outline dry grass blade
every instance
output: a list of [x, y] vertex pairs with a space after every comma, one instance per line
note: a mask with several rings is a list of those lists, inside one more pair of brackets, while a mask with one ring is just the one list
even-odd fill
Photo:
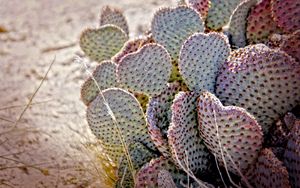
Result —
[[56, 59], [56, 56], [55, 56], [47, 70], [40, 83], [38, 87], [34, 92], [32, 96], [30, 97], [29, 101], [21, 113], [18, 118], [14, 123], [13, 127], [14, 129], [22, 118], [26, 111], [30, 106], [34, 98], [43, 84], [45, 80], [53, 65]]
[[[12, 106], [7, 106], [0, 108], [0, 111], [5, 110], [16, 108], [20, 108], [25, 106], [27, 105], [10, 105]], [[33, 102], [29, 104], [29, 106], [41, 104], [47, 103], [48, 102], [52, 100], [50, 99], [48, 100], [36, 102]]]

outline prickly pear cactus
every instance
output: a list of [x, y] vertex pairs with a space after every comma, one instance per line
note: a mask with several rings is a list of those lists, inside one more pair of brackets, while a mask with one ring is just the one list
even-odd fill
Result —
[[238, 48], [246, 46], [247, 42], [246, 36], [247, 20], [248, 15], [251, 9], [257, 2], [257, 0], [244, 0], [246, 1], [242, 1], [239, 5], [234, 11], [230, 18], [229, 31], [231, 38], [232, 43], [234, 47]]
[[179, 92], [176, 96], [173, 102], [172, 108], [172, 118], [171, 125], [168, 130], [168, 139], [172, 154], [173, 159], [177, 165], [179, 164], [183, 166], [187, 169], [189, 169], [193, 172], [205, 172], [209, 167], [210, 155], [207, 149], [204, 145], [202, 140], [199, 136], [196, 106], [196, 102], [198, 95], [195, 93], [183, 92]]
[[209, 29], [214, 30], [216, 31], [220, 29], [228, 23], [231, 15], [232, 13], [239, 4], [242, 1], [240, 0], [229, 0], [231, 1], [225, 0], [211, 0], [211, 6], [208, 12], [206, 20], [206, 25]]
[[184, 6], [180, 6], [175, 8], [165, 8], [161, 9], [155, 13], [154, 17], [151, 24], [151, 31], [153, 35], [154, 40], [158, 43], [164, 46], [168, 51], [173, 59], [177, 59], [179, 55], [180, 48], [184, 41], [191, 35], [196, 32], [204, 32], [204, 25], [202, 20], [200, 16], [194, 9]]
[[208, 11], [210, 7], [210, 0], [186, 0], [186, 4], [191, 7], [198, 11], [200, 13], [203, 20], [205, 19], [208, 13]]
[[[299, 123], [296, 118], [300, 103], [299, 24], [299, 3], [291, 0], [261, 0], [258, 4], [256, 0], [181, 0], [178, 6], [171, 8], [163, 8], [154, 13], [150, 32], [136, 39], [129, 39], [129, 31], [127, 22], [121, 11], [115, 8], [104, 7], [100, 16], [100, 24], [98, 28], [87, 29], [81, 34], [79, 43], [82, 50], [89, 59], [99, 63], [93, 73], [84, 83], [81, 90], [81, 98], [87, 106], [87, 122], [94, 135], [98, 138], [103, 150], [103, 156], [108, 157], [115, 164], [116, 177], [115, 187], [235, 187], [240, 185], [250, 187], [297, 187], [299, 183]], [[222, 178], [229, 175], [230, 182]], [[111, 168], [106, 174], [112, 174]], [[230, 19], [229, 27], [226, 26]], [[220, 32], [208, 32], [212, 30]], [[266, 44], [255, 44], [262, 42]]]
[[294, 124], [294, 126], [291, 132], [290, 138], [287, 145], [284, 155], [284, 163], [289, 173], [291, 184], [294, 187], [296, 187], [300, 185], [300, 139], [300, 121], [298, 118]]
[[300, 5], [299, 1], [291, 0], [271, 0], [271, 4], [272, 16], [276, 22], [278, 26], [282, 28], [286, 33], [290, 33], [295, 32], [295, 31], [300, 29]]
[[202, 34], [204, 33], [198, 33], [193, 35], [184, 43], [180, 52], [179, 66], [179, 70], [182, 75], [185, 82], [190, 90], [200, 92], [204, 90], [215, 91], [215, 83], [218, 72], [224, 62], [229, 55], [230, 51], [230, 47], [227, 38], [223, 35], [216, 33]]
[[228, 170], [238, 175], [242, 172], [243, 173], [254, 163], [262, 146], [263, 136], [261, 128], [253, 116], [241, 108], [232, 106], [223, 106], [218, 98], [217, 98], [212, 94], [208, 92], [203, 92], [198, 99], [197, 105], [198, 111], [198, 117], [200, 134], [203, 139], [206, 146], [215, 156], [220, 164], [227, 166]]
[[132, 142], [140, 142], [149, 148], [155, 150], [153, 143], [147, 133], [146, 121], [141, 107], [136, 99], [133, 95], [128, 92], [121, 89], [113, 88], [103, 90], [102, 95], [98, 95], [89, 105], [87, 111], [87, 120], [90, 127], [93, 133], [102, 141], [109, 145], [121, 147], [124, 147], [124, 144], [128, 144]]
[[123, 47], [124, 43], [128, 40], [128, 36], [127, 35], [123, 30], [116, 26], [112, 25], [104, 25], [99, 28], [89, 28], [83, 31], [80, 37], [80, 46], [82, 50], [85, 54], [87, 56], [92, 60], [94, 61], [101, 62], [104, 60], [109, 60], [113, 56]]
[[171, 174], [166, 170], [163, 170], [159, 171], [157, 180], [158, 186], [158, 187], [163, 188], [176, 188], [176, 186], [175, 182], [174, 182]]
[[297, 31], [289, 35], [285, 38], [283, 40], [281, 44], [280, 45], [280, 50], [282, 50], [286, 52], [288, 54], [293, 57], [299, 62], [300, 62], [300, 30], [297, 30]]
[[135, 187], [144, 188], [142, 187], [154, 188], [158, 187], [158, 180], [159, 182], [158, 174], [163, 170], [168, 171], [171, 175], [176, 185], [182, 187], [179, 182], [186, 180], [186, 174], [176, 168], [176, 166], [169, 160], [163, 157], [159, 157], [159, 158], [152, 159], [149, 163], [145, 164], [138, 173], [136, 178]]
[[[156, 156], [155, 154], [154, 154], [142, 144], [138, 142], [134, 143], [129, 144], [128, 149], [132, 164], [134, 172], [133, 173], [134, 173], [139, 170], [142, 166]], [[133, 174], [132, 173], [129, 165], [127, 159], [125, 155], [121, 158], [118, 170], [118, 175], [119, 179], [117, 183], [116, 187], [129, 188], [134, 186]]]
[[116, 75], [116, 64], [115, 64], [110, 61], [102, 61], [101, 64], [96, 67], [92, 74], [83, 84], [81, 88], [81, 98], [84, 103], [84, 104], [88, 105], [91, 101], [95, 99], [99, 92], [99, 90], [103, 90], [109, 88], [118, 86]]
[[263, 0], [258, 4], [250, 11], [247, 22], [247, 38], [248, 40], [251, 44], [256, 43], [266, 42], [270, 34], [280, 32], [280, 28], [278, 27], [276, 23], [273, 19], [271, 13], [271, 0]]
[[179, 84], [177, 83], [172, 83], [168, 85], [168, 87], [161, 94], [152, 98], [151, 99], [148, 106], [147, 111], [147, 117], [149, 133], [154, 143], [158, 149], [164, 156], [169, 157], [171, 156], [167, 139], [167, 133], [171, 120], [171, 106], [176, 94], [178, 93], [181, 88]]
[[288, 173], [282, 162], [278, 160], [271, 150], [267, 149], [263, 149], [260, 153], [259, 158], [258, 158], [254, 172], [254, 176], [251, 180], [255, 186], [256, 187], [281, 187], [290, 188]]
[[109, 6], [105, 6], [104, 8], [103, 6], [100, 16], [100, 26], [104, 26], [103, 25], [109, 24], [117, 26], [123, 30], [128, 36], [129, 34], [129, 30], [128, 25], [126, 19], [123, 14], [122, 11], [116, 8], [113, 8]]
[[[156, 44], [147, 44], [140, 49], [136, 52], [129, 54], [122, 58], [118, 65], [117, 70], [117, 76], [120, 84], [124, 87], [133, 91], [145, 93], [151, 96], [160, 94], [167, 86], [167, 82], [170, 76], [172, 68], [171, 59], [168, 53], [165, 48], [160, 45]], [[152, 81], [155, 80], [155, 82]]]
[[122, 58], [126, 55], [136, 51], [146, 44], [151, 43], [153, 43], [153, 39], [148, 37], [139, 38], [127, 41], [124, 45], [122, 49], [112, 58], [114, 62], [116, 62], [118, 64]]
[[236, 50], [232, 53], [223, 67], [217, 79], [217, 87], [216, 92], [221, 101], [226, 105], [233, 105], [245, 108], [249, 112], [254, 115], [258, 122], [262, 127], [265, 133], [267, 133], [269, 128], [279, 117], [289, 110], [293, 109], [300, 101], [300, 64], [287, 54], [281, 51], [273, 50], [262, 44], [250, 46]]

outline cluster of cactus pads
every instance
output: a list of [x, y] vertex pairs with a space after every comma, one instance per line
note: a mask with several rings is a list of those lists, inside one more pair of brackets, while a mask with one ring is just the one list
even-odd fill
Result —
[[95, 61], [99, 63], [92, 74], [82, 85], [81, 96], [83, 101], [87, 106], [87, 121], [94, 135], [101, 141], [103, 150], [113, 163], [118, 166], [116, 187], [274, 187], [300, 187], [300, 122], [299, 117], [300, 89], [300, 2], [292, 0], [221, 0], [182, 0], [174, 8], [162, 8], [155, 13], [148, 33], [136, 39], [129, 39], [129, 29], [125, 18], [120, 10], [106, 6], [101, 13], [99, 27], [86, 29], [80, 36], [80, 47], [90, 61]]

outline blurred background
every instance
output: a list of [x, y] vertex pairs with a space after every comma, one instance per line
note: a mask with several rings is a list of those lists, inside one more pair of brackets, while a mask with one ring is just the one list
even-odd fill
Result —
[[[79, 35], [84, 28], [98, 26], [98, 19], [101, 8], [105, 5], [110, 5], [123, 10], [129, 24], [131, 38], [138, 36], [148, 29], [154, 12], [160, 7], [176, 5], [176, 0], [147, 0], [143, 1], [129, 0], [87, 0], [81, 1], [63, 0], [0, 0], [0, 132], [0, 187], [109, 187], [101, 166], [102, 162], [100, 157], [101, 151], [97, 146], [97, 141], [88, 128], [85, 118], [85, 107], [80, 100], [80, 87], [86, 76], [85, 70], [82, 65], [74, 63], [74, 56], [81, 54], [78, 44]], [[39, 90], [38, 88], [49, 66], [55, 58], [55, 61]], [[34, 92], [37, 91], [30, 106], [26, 106]]]

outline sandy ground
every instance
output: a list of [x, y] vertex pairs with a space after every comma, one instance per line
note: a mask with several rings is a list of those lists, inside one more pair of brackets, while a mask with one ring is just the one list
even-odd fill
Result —
[[[108, 4], [113, 5], [122, 9], [130, 24], [131, 37], [137, 36], [141, 32], [147, 28], [154, 11], [159, 7], [169, 5], [175, 5], [175, 0], [148, 0], [144, 1], [130, 0], [87, 0], [83, 1], [59, 0], [0, 0], [0, 131], [0, 187], [108, 187], [101, 181], [103, 175], [97, 165], [98, 161], [94, 152], [86, 149], [88, 144], [94, 144], [96, 140], [89, 130], [85, 118], [85, 107], [80, 100], [80, 87], [86, 75], [81, 65], [73, 62], [74, 54], [81, 54], [78, 44], [78, 36], [85, 27], [92, 26], [97, 26], [98, 18], [101, 7]], [[34, 105], [30, 106], [16, 126], [13, 122], [17, 120], [32, 94], [37, 88], [54, 57], [55, 62], [44, 83], [33, 100]]]

